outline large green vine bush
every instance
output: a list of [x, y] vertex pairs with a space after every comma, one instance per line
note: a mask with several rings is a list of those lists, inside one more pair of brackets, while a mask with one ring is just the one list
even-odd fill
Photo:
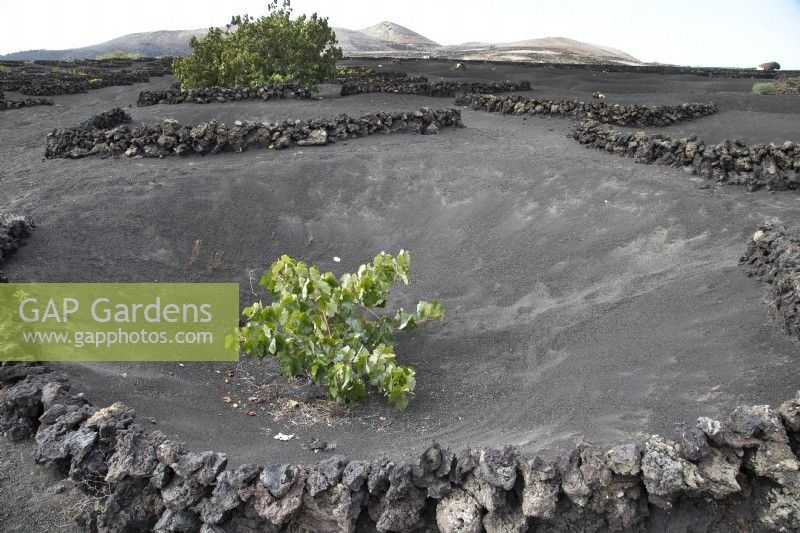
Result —
[[356, 273], [346, 273], [337, 279], [331, 272], [321, 273], [318, 269], [284, 255], [265, 272], [259, 283], [271, 295], [272, 303], [268, 305], [258, 302], [242, 311], [248, 323], [227, 339], [230, 347], [240, 346], [245, 354], [258, 357], [277, 356], [283, 375], [294, 376], [307, 371], [314, 381], [326, 384], [330, 397], [339, 403], [354, 402], [364, 399], [368, 385], [382, 391], [390, 403], [402, 410], [406, 408], [409, 394], [415, 389], [415, 369], [397, 363], [393, 347], [394, 332], [412, 330], [421, 322], [443, 319], [443, 309], [439, 301], [419, 302], [414, 313], [407, 312], [401, 308], [393, 314], [379, 314], [374, 311], [386, 307], [389, 290], [398, 282], [408, 283], [410, 253], [401, 250], [395, 257], [382, 251], [370, 264], [361, 265]]
[[278, 0], [272, 0], [268, 5], [268, 15], [257, 19], [248, 15], [235, 16], [226, 28], [213, 28], [202, 38], [193, 37], [190, 42], [192, 53], [188, 56], [173, 59], [174, 75], [184, 89], [194, 89], [213, 86], [254, 86], [272, 83], [297, 82], [313, 87], [335, 75], [336, 61], [342, 58], [342, 50], [336, 46], [336, 36], [325, 17], [319, 17], [316, 13], [307, 18], [304, 14], [292, 20], [289, 0], [283, 0], [282, 7], [278, 7]]

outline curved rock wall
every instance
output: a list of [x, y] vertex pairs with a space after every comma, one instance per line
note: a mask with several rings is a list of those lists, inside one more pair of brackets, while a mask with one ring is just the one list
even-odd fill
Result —
[[358, 76], [338, 76], [334, 82], [338, 84], [373, 84], [377, 83], [382, 84], [411, 84], [428, 83], [429, 79], [424, 76], [408, 76], [403, 73], [389, 71], [393, 74], [403, 74], [403, 76], [397, 76], [393, 75], [385, 76], [383, 72], [379, 72], [374, 75]]
[[793, 337], [800, 339], [800, 237], [789, 234], [779, 220], [770, 220], [759, 227], [740, 260], [747, 268], [747, 274], [765, 281], [771, 285], [769, 308], [774, 319]]
[[662, 135], [650, 136], [644, 132], [619, 131], [593, 120], [580, 122], [571, 135], [582, 144], [634, 159], [637, 163], [669, 165], [675, 167], [683, 167], [692, 173], [721, 182], [746, 185], [751, 191], [763, 186], [773, 190], [795, 189], [800, 185], [800, 143], [787, 141], [781, 145], [769, 144], [757, 144], [749, 146], [740, 141], [727, 140], [717, 144], [706, 143], [694, 137], [675, 139]]
[[800, 94], [800, 76], [792, 77], [781, 75], [776, 80], [774, 85], [777, 93], [780, 94]]
[[688, 103], [675, 106], [653, 106], [608, 104], [600, 102], [587, 102], [572, 100], [531, 99], [517, 95], [497, 96], [490, 94], [462, 94], [455, 99], [456, 105], [468, 106], [472, 109], [516, 115], [547, 115], [593, 119], [600, 122], [618, 125], [665, 126], [715, 113], [718, 109], [717, 104], [713, 102], [699, 103]]
[[230, 126], [214, 121], [193, 126], [181, 124], [174, 120], [167, 119], [160, 123], [131, 128], [123, 123], [131, 120], [123, 110], [116, 109], [91, 119], [79, 127], [53, 131], [47, 138], [45, 157], [50, 158], [79, 158], [94, 155], [106, 157], [115, 155], [154, 157], [173, 155], [205, 154], [223, 152], [241, 152], [255, 147], [281, 149], [296, 145], [305, 146], [322, 145], [379, 133], [409, 133], [436, 134], [441, 127], [462, 127], [460, 109], [433, 110], [424, 108], [412, 112], [380, 112], [356, 118], [340, 115], [334, 118], [299, 121], [285, 121], [273, 124], [245, 121], [237, 121]]
[[[623, 72], [649, 74], [662, 74], [679, 75], [684, 74], [708, 77], [716, 77], [733, 79], [762, 78], [774, 78], [782, 74], [796, 76], [800, 75], [800, 71], [795, 70], [767, 71], [755, 69], [700, 67], [693, 67], [666, 65], [634, 65], [603, 63], [538, 63], [524, 65], [532, 69], [544, 69], [577, 70], [601, 72]], [[447, 61], [455, 64], [459, 62], [468, 65], [478, 64], [491, 65], [505, 65], [519, 67], [521, 63], [517, 61], [456, 59], [434, 57], [430, 59], [408, 57], [401, 60], [405, 62], [414, 62]], [[377, 60], [389, 62], [397, 59], [390, 56], [370, 56], [368, 57], [345, 57], [344, 60]]]
[[27, 95], [41, 96], [79, 93], [94, 89], [117, 85], [130, 85], [134, 83], [147, 82], [151, 77], [160, 76], [171, 73], [172, 58], [143, 58], [135, 59], [56, 61], [37, 60], [31, 63], [11, 61], [0, 62], [4, 69], [0, 69], [0, 90], [17, 91]]
[[797, 531], [800, 527], [800, 462], [797, 457], [800, 434], [800, 393], [775, 410], [766, 405], [737, 407], [724, 421], [701, 417], [675, 440], [655, 435], [643, 442], [628, 442], [607, 449], [583, 442], [564, 458], [523, 457], [514, 449], [466, 449], [455, 453], [434, 443], [413, 461], [351, 460], [334, 454], [313, 465], [247, 465], [228, 469], [226, 455], [214, 452], [195, 453], [157, 431], [152, 432], [135, 423], [134, 411], [120, 402], [98, 410], [80, 394], [73, 395], [66, 377], [28, 363], [0, 368], [0, 378], [10, 382], [0, 393], [0, 431], [13, 442], [34, 438], [36, 462], [56, 466], [86, 492], [106, 495], [95, 508], [86, 509], [78, 520], [88, 531], [200, 531], [204, 533], [264, 531], [352, 532], [356, 531], [403, 532], [425, 527], [445, 532], [604, 531], [638, 531], [681, 520], [693, 531]]
[[423, 76], [409, 77], [406, 72], [392, 70], [374, 69], [368, 67], [354, 66], [350, 67], [338, 67], [334, 83], [343, 84], [353, 82], [367, 82], [383, 80], [401, 80], [412, 83], [423, 83], [429, 80]]
[[5, 100], [2, 91], [0, 91], [0, 110], [15, 109], [40, 105], [53, 105], [53, 101], [48, 99], [40, 98], [27, 98], [20, 100]]
[[22, 216], [0, 214], [0, 282], [6, 282], [8, 281], [2, 271], [2, 264], [19, 249], [23, 240], [29, 236], [29, 232], [34, 226], [30, 220]]
[[373, 79], [362, 81], [344, 83], [340, 92], [341, 96], [346, 96], [364, 93], [381, 92], [399, 94], [409, 94], [440, 97], [451, 97], [464, 93], [485, 93], [489, 94], [504, 92], [525, 91], [532, 90], [529, 81], [509, 82], [458, 82], [444, 81], [429, 83], [418, 83], [411, 79], [402, 79]]
[[197, 103], [202, 104], [206, 103], [245, 100], [265, 100], [294, 98], [299, 99], [310, 99], [312, 95], [308, 87], [298, 84], [280, 84], [254, 87], [236, 87], [232, 88], [220, 87], [213, 87], [184, 91], [177, 88], [161, 91], [140, 91], [136, 105], [141, 107], [162, 104]]

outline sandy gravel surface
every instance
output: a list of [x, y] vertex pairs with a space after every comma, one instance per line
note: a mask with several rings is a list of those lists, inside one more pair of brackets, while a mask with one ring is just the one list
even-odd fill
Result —
[[33, 460], [33, 445], [29, 443], [12, 444], [3, 437], [0, 441], [0, 530], [6, 533], [76, 533], [80, 530], [75, 522], [75, 518], [82, 510], [95, 504], [93, 499], [83, 493], [54, 468], [36, 465]]

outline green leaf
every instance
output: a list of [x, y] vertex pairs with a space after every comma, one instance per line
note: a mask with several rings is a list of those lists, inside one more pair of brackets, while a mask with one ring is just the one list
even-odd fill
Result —
[[291, 377], [295, 375], [296, 361], [287, 355], [279, 357], [279, 363], [282, 374], [288, 377]]
[[417, 306], [417, 315], [420, 321], [433, 320], [443, 320], [444, 312], [442, 305], [437, 299], [431, 302], [420, 301]]
[[240, 342], [239, 344], [240, 334], [238, 329], [232, 334], [230, 334], [225, 337], [225, 349], [234, 349], [238, 351]]
[[401, 308], [397, 313], [395, 319], [398, 323], [398, 329], [405, 331], [413, 330], [416, 326], [416, 317], [411, 314], [406, 312]]
[[391, 392], [388, 397], [388, 401], [399, 410], [403, 411], [407, 408], [408, 404], [408, 398], [406, 394], [401, 392]]

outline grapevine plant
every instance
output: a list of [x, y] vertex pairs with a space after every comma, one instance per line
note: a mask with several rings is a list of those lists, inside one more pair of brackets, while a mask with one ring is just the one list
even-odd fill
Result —
[[184, 89], [195, 89], [212, 86], [249, 86], [292, 81], [313, 87], [331, 77], [335, 71], [336, 63], [342, 56], [341, 48], [337, 47], [336, 35], [325, 17], [320, 17], [315, 13], [308, 17], [304, 14], [292, 19], [290, 0], [270, 0], [267, 5], [268, 15], [258, 18], [246, 15], [233, 17], [227, 28], [211, 28], [202, 38], [192, 37], [190, 41], [192, 53], [184, 57], [178, 57], [173, 60], [174, 75]]
[[[326, 384], [330, 398], [339, 403], [357, 402], [365, 397], [368, 385], [382, 391], [390, 403], [400, 409], [405, 409], [415, 386], [415, 369], [397, 363], [393, 347], [395, 331], [411, 331], [421, 322], [443, 319], [443, 308], [438, 301], [419, 301], [414, 314], [400, 308], [395, 314], [378, 314], [375, 310], [386, 307], [388, 294], [393, 285], [401, 281], [407, 285], [410, 260], [410, 253], [401, 250], [396, 257], [381, 251], [371, 263], [361, 265], [356, 273], [346, 273], [337, 279], [331, 272], [322, 273], [315, 267], [284, 255], [265, 272], [259, 283], [271, 296], [272, 303], [268, 305], [258, 302], [242, 311], [248, 323], [237, 331], [242, 350], [246, 355], [260, 357], [271, 355], [278, 358], [281, 372], [288, 377], [307, 372], [315, 382]], [[235, 347], [237, 336], [229, 336], [228, 344]]]

